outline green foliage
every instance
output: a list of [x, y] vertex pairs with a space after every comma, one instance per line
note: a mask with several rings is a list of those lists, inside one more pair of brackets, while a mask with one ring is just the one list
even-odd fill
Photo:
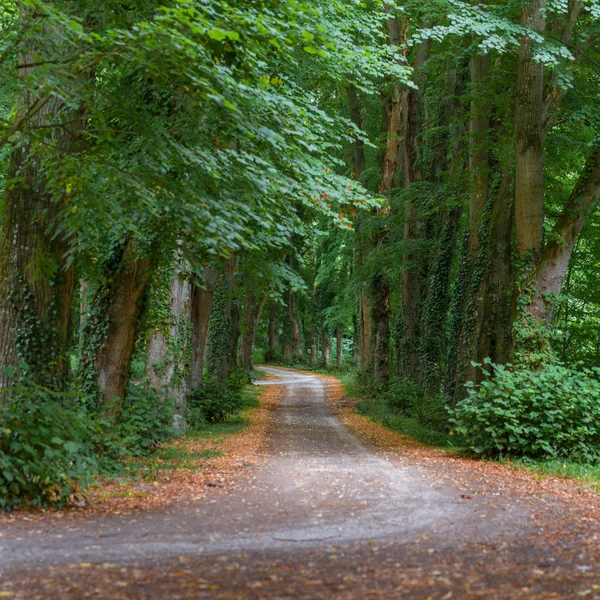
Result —
[[44, 388], [30, 384], [24, 384], [12, 390], [11, 399], [7, 406], [0, 408], [0, 508], [11, 509], [20, 505], [49, 506], [66, 504], [72, 496], [78, 495], [85, 486], [89, 484], [99, 468], [99, 458], [94, 454], [93, 443], [100, 438], [97, 426], [77, 409], [76, 398], [66, 398]]
[[197, 388], [191, 392], [187, 404], [187, 420], [190, 427], [195, 428], [208, 424], [222, 423], [230, 416], [235, 414], [244, 408], [247, 399], [244, 394], [243, 388], [247, 382], [247, 378], [243, 371], [237, 370], [223, 383], [212, 379], [207, 379]]
[[372, 398], [360, 401], [357, 405], [357, 412], [390, 429], [397, 432], [411, 437], [425, 444], [432, 445], [448, 449], [454, 449], [456, 446], [456, 440], [443, 431], [436, 429], [429, 425], [423, 423], [415, 416], [409, 412], [391, 407], [390, 404], [378, 398]]
[[173, 419], [175, 411], [175, 404], [173, 400], [150, 387], [144, 381], [138, 384], [131, 384], [128, 390], [127, 397], [118, 427], [118, 434], [121, 438], [123, 447], [127, 455], [142, 456], [150, 454], [166, 442], [179, 435], [181, 431], [173, 427]]
[[484, 456], [526, 456], [534, 458], [561, 458], [568, 457], [574, 460], [595, 461], [600, 460], [600, 369], [577, 370], [556, 364], [546, 364], [535, 370], [509, 366], [495, 365], [488, 363], [494, 374], [485, 371], [485, 380], [478, 386], [471, 386], [468, 397], [459, 403], [452, 412], [452, 420], [454, 431], [462, 436], [473, 451]]
[[393, 410], [415, 420], [422, 426], [446, 434], [449, 430], [449, 420], [445, 408], [448, 401], [442, 397], [427, 396], [414, 381], [395, 379], [378, 394], [378, 400], [386, 404]]

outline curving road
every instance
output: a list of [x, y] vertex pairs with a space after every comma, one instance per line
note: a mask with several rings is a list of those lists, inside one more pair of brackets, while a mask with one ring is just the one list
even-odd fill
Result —
[[[541, 542], [540, 534], [557, 523], [552, 515], [561, 514], [561, 502], [508, 498], [500, 483], [483, 481], [471, 496], [427, 465], [413, 463], [364, 445], [338, 418], [326, 401], [325, 384], [316, 377], [281, 369], [263, 368], [280, 379], [261, 383], [286, 385], [286, 391], [269, 433], [267, 458], [256, 467], [244, 485], [226, 494], [151, 513], [123, 516], [113, 515], [32, 528], [16, 523], [0, 528], [0, 583], [20, 578], [29, 583], [19, 597], [172, 598], [389, 598], [573, 598], [583, 591], [588, 598], [600, 597], [594, 586], [597, 565], [590, 551], [575, 546], [553, 547]], [[548, 523], [533, 519], [532, 514], [548, 514]], [[85, 568], [66, 567], [85, 563]]]

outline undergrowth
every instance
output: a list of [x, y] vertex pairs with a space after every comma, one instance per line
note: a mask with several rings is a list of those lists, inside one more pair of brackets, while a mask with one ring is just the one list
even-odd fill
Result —
[[[221, 385], [220, 390], [226, 390], [228, 404], [223, 408], [215, 405], [224, 398], [204, 395], [202, 404], [192, 401], [190, 413], [197, 412], [186, 434], [173, 426], [174, 402], [142, 382], [130, 388], [118, 423], [90, 412], [84, 396], [75, 392], [59, 393], [26, 381], [14, 386], [5, 406], [0, 406], [0, 509], [11, 510], [20, 507], [36, 507], [63, 506], [84, 496], [84, 490], [99, 477], [121, 480], [152, 477], [162, 470], [185, 468], [194, 469], [205, 460], [214, 457], [219, 450], [209, 448], [198, 453], [187, 448], [174, 439], [183, 435], [189, 439], [209, 439], [217, 444], [227, 435], [242, 430], [248, 423], [242, 412], [258, 405], [259, 390], [246, 384], [247, 378], [237, 377]], [[213, 381], [207, 387], [212, 389]]]

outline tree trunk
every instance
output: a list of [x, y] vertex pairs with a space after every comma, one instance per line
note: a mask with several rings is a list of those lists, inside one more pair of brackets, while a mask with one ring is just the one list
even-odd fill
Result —
[[300, 335], [300, 330], [297, 318], [296, 311], [297, 296], [295, 290], [290, 290], [288, 298], [288, 316], [291, 328], [291, 348], [293, 359], [302, 359], [302, 349]]
[[[10, 156], [7, 178], [15, 184], [7, 186], [3, 199], [0, 245], [0, 403], [11, 384], [11, 375], [4, 369], [17, 366], [21, 362], [27, 363], [30, 375], [37, 383], [61, 390], [68, 370], [66, 352], [69, 336], [70, 316], [75, 283], [74, 267], [67, 267], [65, 255], [69, 244], [57, 231], [59, 214], [69, 202], [70, 189], [66, 193], [49, 189], [46, 174], [46, 167], [30, 142], [23, 141], [16, 144]], [[45, 136], [44, 142], [55, 149], [54, 163], [58, 164], [61, 159], [75, 150], [78, 137], [83, 128], [81, 113], [66, 107], [60, 95], [37, 96], [27, 91], [18, 101], [15, 119], [23, 119], [28, 127], [36, 128], [36, 137]], [[35, 49], [18, 57], [21, 64], [39, 63], [40, 51]], [[35, 67], [18, 69], [19, 78], [30, 76]], [[26, 18], [29, 9], [23, 9], [22, 18]]]
[[341, 370], [343, 365], [343, 331], [341, 326], [336, 327], [336, 365], [338, 370]]
[[246, 290], [242, 318], [241, 334], [238, 358], [240, 366], [249, 377], [254, 368], [253, 353], [255, 340], [256, 330], [260, 316], [267, 298], [266, 294], [258, 301], [253, 287], [256, 283], [248, 276], [246, 282]]
[[86, 340], [96, 339], [98, 329], [105, 332], [95, 352], [94, 368], [96, 375], [96, 383], [100, 394], [102, 410], [109, 417], [118, 418], [125, 395], [130, 373], [131, 360], [136, 339], [141, 307], [141, 300], [146, 289], [151, 270], [152, 262], [151, 256], [138, 257], [135, 242], [130, 239], [121, 245], [111, 260], [105, 276], [107, 287], [103, 286], [97, 291], [92, 302], [92, 317], [88, 322]]
[[477, 256], [471, 268], [472, 272], [466, 296], [466, 305], [458, 349], [458, 363], [454, 383], [449, 385], [456, 402], [465, 396], [463, 384], [467, 381], [479, 383], [482, 377], [481, 371], [472, 365], [472, 361], [480, 364], [487, 357], [500, 364], [509, 361], [512, 348], [512, 321], [514, 316], [512, 302], [512, 284], [513, 278], [511, 256], [514, 221], [514, 184], [512, 165], [509, 160], [503, 167], [503, 175], [497, 192], [491, 197], [485, 212], [480, 234], [479, 246]]
[[[389, 378], [390, 330], [389, 323], [390, 297], [390, 287], [385, 273], [381, 269], [374, 277], [372, 291], [373, 289], [372, 311], [374, 334], [373, 377], [376, 382], [383, 383]], [[396, 185], [396, 177], [398, 172], [399, 156], [401, 146], [400, 129], [401, 125], [402, 91], [398, 86], [393, 85], [388, 105], [385, 109], [387, 113], [387, 138], [385, 151], [382, 164], [382, 177], [378, 190], [391, 200], [391, 191]], [[387, 18], [389, 39], [392, 46], [399, 46], [401, 41], [399, 24], [396, 18]], [[377, 239], [377, 245], [383, 245], [387, 243], [388, 231], [384, 229], [379, 232]], [[368, 304], [363, 303], [363, 308], [368, 308]]]
[[[191, 340], [192, 292], [189, 280], [182, 277], [182, 270], [178, 267], [174, 269], [168, 293], [169, 305], [169, 322], [157, 324], [149, 323], [148, 340], [146, 355], [146, 372], [150, 387], [159, 390], [165, 390], [167, 394], [174, 398], [178, 417], [177, 422], [182, 424], [185, 412], [189, 381], [189, 359], [191, 352]], [[167, 292], [160, 284], [155, 292], [161, 295]]]
[[553, 307], [552, 297], [560, 293], [573, 251], [579, 235], [588, 218], [597, 206], [600, 195], [600, 144], [598, 144], [588, 158], [585, 166], [571, 195], [553, 229], [552, 233], [545, 246], [535, 272], [535, 294], [528, 309], [537, 321], [551, 324], [552, 319]]
[[[359, 343], [357, 349], [360, 358], [361, 372], [366, 372], [372, 367], [372, 302], [366, 285], [363, 281], [359, 290]], [[364, 172], [366, 163], [364, 152], [364, 143], [359, 139], [354, 139], [352, 146], [352, 157], [353, 179], [360, 180]], [[357, 216], [355, 223], [356, 262], [361, 266], [364, 262], [373, 241], [364, 239], [361, 230], [362, 218]], [[346, 87], [351, 119], [358, 129], [362, 129], [362, 122], [357, 91], [354, 85], [350, 84]]]
[[360, 365], [360, 330], [358, 322], [358, 318], [356, 314], [353, 314], [353, 327], [352, 350], [352, 364], [356, 367]]
[[385, 281], [382, 274], [375, 277], [376, 301], [373, 307], [373, 317], [375, 324], [375, 346], [373, 370], [373, 377], [376, 383], [383, 383], [387, 381], [389, 377], [389, 345], [390, 332], [389, 323], [389, 314], [390, 308], [389, 304], [390, 290], [389, 286]]
[[191, 364], [189, 386], [190, 391], [195, 389], [201, 385], [203, 378], [204, 365], [207, 343], [210, 319], [213, 303], [216, 272], [215, 267], [209, 266], [204, 269], [202, 281], [196, 281], [192, 288], [191, 306], [192, 333]]
[[272, 301], [270, 306], [269, 313], [268, 334], [269, 346], [267, 354], [265, 358], [266, 362], [271, 362], [277, 360], [279, 352], [279, 324], [278, 320], [279, 314], [279, 308], [276, 302]]
[[[532, 39], [526, 35], [521, 39], [518, 62], [516, 118], [516, 143], [515, 216], [517, 248], [521, 259], [529, 256], [533, 265], [538, 261], [543, 244], [544, 200], [543, 146], [542, 133], [544, 69], [543, 64], [534, 60]], [[522, 8], [522, 24], [536, 31], [543, 31], [545, 27], [545, 16], [546, 0], [533, 0], [524, 4]]]
[[488, 201], [489, 183], [489, 144], [490, 110], [488, 101], [484, 94], [483, 87], [489, 74], [490, 56], [476, 54], [471, 61], [471, 86], [473, 97], [471, 108], [470, 139], [470, 166], [472, 186], [470, 196], [468, 233], [470, 262], [474, 261], [479, 247], [479, 229], [481, 225], [484, 210]]
[[224, 381], [229, 377], [231, 370], [235, 364], [236, 355], [232, 350], [237, 341], [239, 314], [234, 303], [234, 290], [235, 284], [233, 260], [228, 260], [225, 266], [221, 267], [216, 279], [209, 329], [209, 350], [207, 360], [208, 371], [211, 377], [220, 382]]
[[327, 368], [330, 366], [331, 348], [330, 340], [327, 331], [323, 325], [322, 342], [322, 359], [323, 365]]
[[373, 316], [371, 299], [367, 290], [363, 288], [359, 293], [359, 309], [360, 323], [359, 327], [360, 343], [360, 360], [361, 370], [364, 374], [372, 368], [373, 357], [372, 359], [372, 332], [373, 328], [372, 317]]
[[84, 325], [86, 320], [89, 316], [89, 283], [86, 279], [82, 278], [79, 281], [79, 311], [80, 309], [79, 317], [79, 347], [83, 347], [84, 335]]
[[[446, 345], [446, 326], [450, 304], [451, 294], [450, 278], [457, 245], [456, 240], [460, 225], [463, 209], [461, 205], [442, 211], [440, 233], [437, 248], [429, 269], [427, 291], [421, 312], [421, 331], [419, 343], [420, 371], [422, 388], [429, 395], [440, 395]], [[464, 116], [461, 104], [457, 104], [452, 100], [448, 100], [445, 104], [443, 124], [449, 124], [452, 133], [451, 144], [451, 157], [449, 165], [447, 159], [437, 158], [437, 168], [442, 172], [449, 171], [449, 186], [446, 193], [453, 199], [461, 193], [461, 185], [466, 168], [466, 154]], [[454, 98], [459, 93], [464, 93], [465, 82], [463, 77], [452, 80], [447, 76], [447, 91], [449, 98]], [[444, 157], [448, 155], [448, 149], [440, 146], [438, 153]], [[455, 73], [448, 69], [453, 76]]]
[[316, 332], [315, 330], [311, 343], [311, 359], [310, 357], [311, 366], [315, 367], [318, 363], [318, 345], [316, 336]]
[[[401, 348], [399, 364], [399, 372], [402, 377], [418, 378], [419, 360], [418, 356], [420, 308], [423, 284], [423, 269], [418, 256], [414, 252], [414, 243], [422, 237], [419, 209], [412, 194], [406, 194], [404, 210], [404, 250], [402, 262], [402, 317], [403, 325], [401, 339]], [[402, 106], [404, 134], [403, 141], [405, 172], [405, 187], [409, 187], [422, 179], [421, 171], [417, 163], [418, 155], [418, 145], [417, 140], [420, 129], [420, 117], [421, 95], [418, 90], [408, 88], [402, 91]], [[416, 70], [424, 61], [424, 57], [420, 57], [415, 65]]]
[[[364, 142], [359, 137], [354, 137], [352, 145], [353, 179], [360, 181], [365, 169], [366, 162], [364, 152]], [[353, 84], [348, 84], [346, 88], [348, 102], [349, 104], [350, 118], [358, 129], [362, 129], [362, 122], [357, 90]]]

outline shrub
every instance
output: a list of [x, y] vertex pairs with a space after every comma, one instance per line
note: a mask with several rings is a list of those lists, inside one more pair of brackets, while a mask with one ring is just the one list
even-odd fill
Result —
[[401, 412], [406, 416], [414, 419], [422, 426], [441, 432], [448, 432], [450, 428], [448, 411], [446, 410], [447, 398], [426, 396], [415, 382], [411, 380], [397, 380], [393, 381], [378, 394], [379, 398], [395, 411]]
[[247, 377], [243, 371], [235, 371], [226, 382], [218, 382], [208, 378], [197, 388], [191, 392], [187, 402], [188, 411], [187, 418], [189, 425], [194, 428], [200, 427], [205, 424], [211, 424], [223, 422], [226, 418], [242, 409], [244, 405], [244, 400], [242, 391], [247, 382]]
[[180, 434], [179, 430], [173, 426], [175, 407], [174, 401], [170, 398], [164, 396], [156, 390], [147, 386], [145, 381], [137, 385], [131, 384], [128, 389], [127, 398], [123, 408], [121, 419], [117, 431], [122, 440], [125, 453], [134, 456], [143, 456], [149, 454], [158, 448], [161, 444], [170, 440]]
[[73, 399], [55, 393], [45, 388], [24, 384], [13, 389], [8, 405], [0, 408], [0, 508], [11, 509], [19, 505], [45, 506], [50, 505], [63, 505], [74, 495], [91, 482], [98, 469], [98, 462], [88, 442], [97, 437], [96, 426], [79, 412]]
[[394, 380], [384, 389], [380, 392], [379, 397], [391, 407], [400, 410], [406, 410], [413, 407], [423, 396], [415, 382], [409, 380]]
[[465, 437], [469, 446], [474, 452], [487, 456], [515, 455], [536, 458], [561, 458], [568, 457], [573, 460], [596, 461], [600, 458], [600, 383], [597, 379], [600, 370], [576, 370], [555, 364], [548, 364], [536, 370], [497, 365], [491, 365], [494, 375], [487, 374], [480, 386], [471, 386], [468, 398], [458, 403], [452, 414], [452, 421], [455, 431]]

